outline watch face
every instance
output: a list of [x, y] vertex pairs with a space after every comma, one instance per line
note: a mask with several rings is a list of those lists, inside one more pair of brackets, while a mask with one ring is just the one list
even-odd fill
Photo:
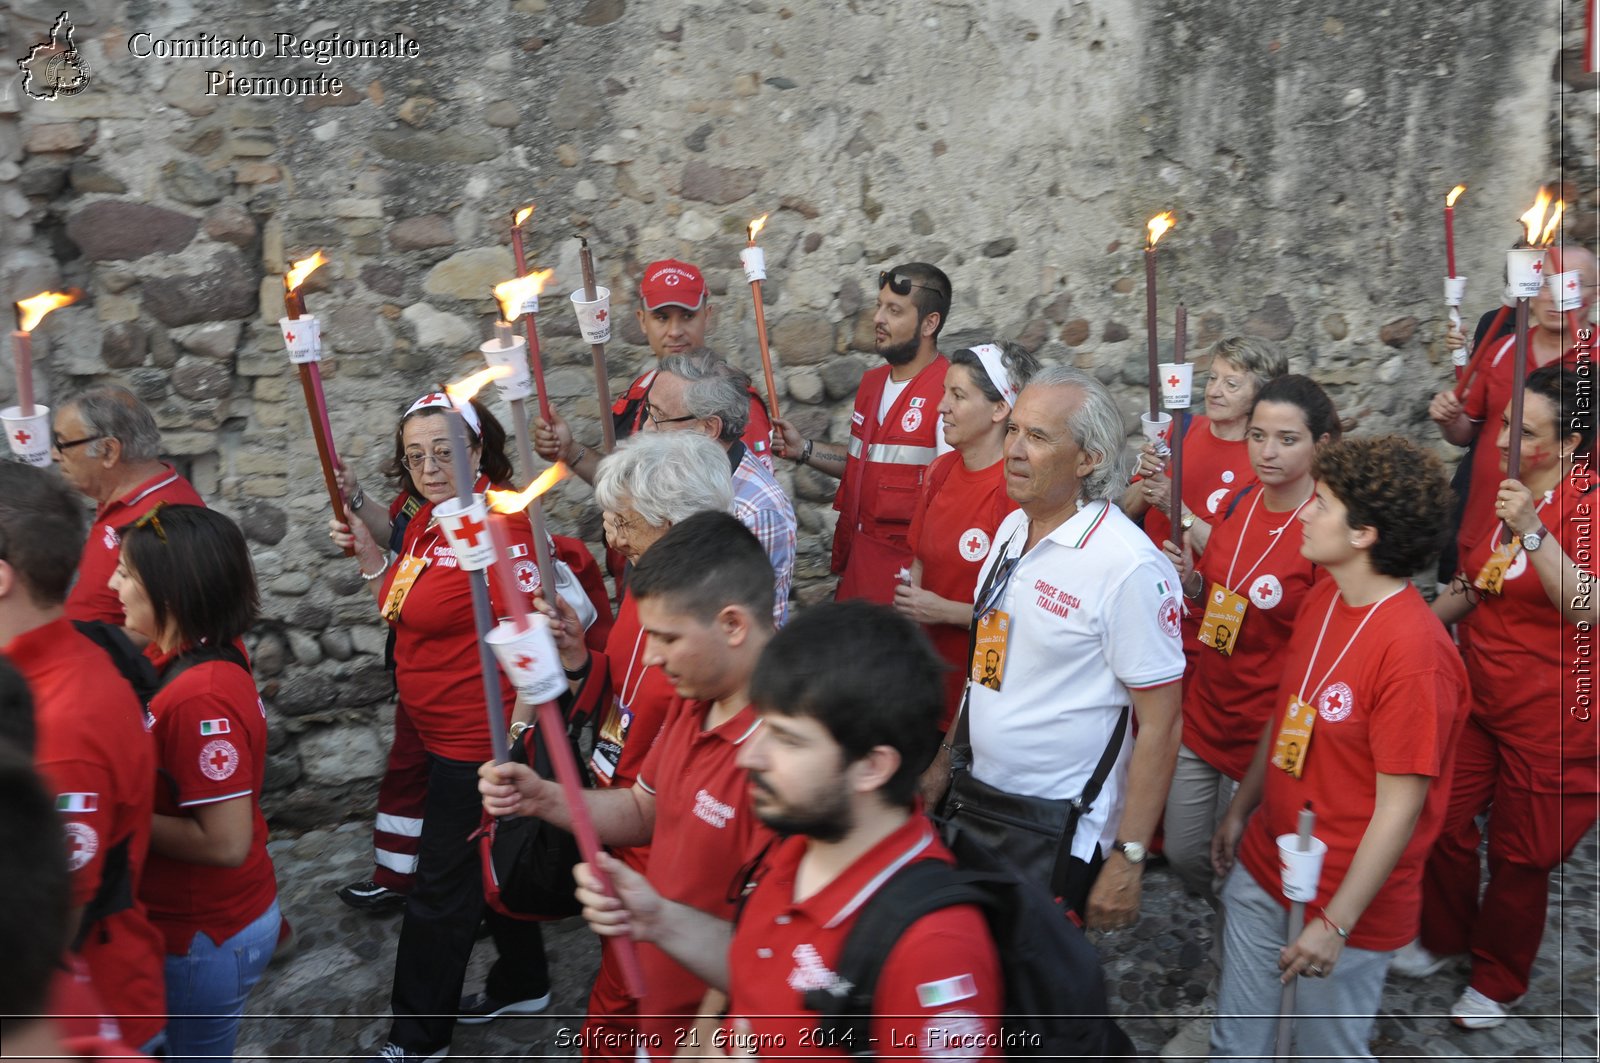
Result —
[[1529, 551], [1534, 551], [1538, 550], [1542, 542], [1545, 532], [1542, 530], [1537, 532], [1524, 534], [1521, 538], [1522, 546]]

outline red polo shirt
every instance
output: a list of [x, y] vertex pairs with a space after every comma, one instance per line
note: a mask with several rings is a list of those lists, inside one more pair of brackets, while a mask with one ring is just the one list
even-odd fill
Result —
[[[923, 858], [955, 863], [925, 817], [917, 812], [829, 883], [804, 899], [796, 899], [796, 876], [809, 842], [805, 837], [789, 837], [767, 855], [764, 874], [748, 899], [733, 936], [729, 952], [730, 1018], [748, 1020], [760, 1057], [837, 1058], [869, 1046], [815, 1044], [816, 1015], [804, 1003], [806, 990], [829, 987], [837, 979], [836, 964], [862, 905], [902, 866]], [[874, 998], [870, 1050], [872, 1055], [936, 1058], [996, 1057], [1004, 1001], [1000, 961], [985, 919], [977, 907], [964, 905], [940, 909], [919, 919], [901, 937], [885, 959]]]
[[[713, 729], [704, 729], [709, 703], [678, 699], [669, 711], [667, 721], [639, 771], [637, 785], [656, 797], [655, 821], [647, 876], [653, 887], [664, 897], [724, 919], [732, 919], [737, 893], [734, 880], [773, 836], [750, 810], [748, 773], [735, 764], [739, 746], [752, 736], [762, 721], [749, 705]], [[680, 1029], [690, 1024], [706, 991], [706, 984], [654, 946], [642, 943], [638, 949], [648, 990], [638, 1006], [639, 1029], [652, 1053], [670, 1055]]]
[[[1228, 494], [1257, 480], [1249, 460], [1246, 440], [1220, 440], [1211, 430], [1209, 419], [1203, 416], [1194, 416], [1183, 438], [1183, 502], [1189, 511], [1214, 526], [1223, 509], [1223, 502]], [[1158, 546], [1171, 538], [1171, 525], [1166, 510], [1152, 507], [1146, 510], [1142, 523], [1147, 533]], [[1170, 479], [1171, 470], [1170, 462], [1162, 474]]]
[[204, 502], [187, 480], [167, 464], [162, 472], [141, 484], [125, 495], [100, 507], [85, 543], [75, 583], [66, 602], [67, 615], [72, 620], [101, 621], [121, 627], [126, 619], [120, 600], [108, 584], [120, 558], [120, 538], [117, 529], [133, 522], [160, 503], [203, 506]]
[[[153, 697], [150, 707], [160, 762], [155, 811], [168, 816], [189, 816], [200, 806], [238, 799], [250, 801], [253, 832], [249, 853], [239, 867], [206, 866], [152, 852], [140, 895], [165, 938], [168, 954], [186, 955], [197, 932], [220, 944], [266, 912], [276, 895], [275, 873], [266, 849], [267, 827], [259, 806], [266, 761], [267, 730], [265, 712], [250, 672], [229, 661], [209, 661], [189, 667]], [[153, 657], [158, 671], [164, 670], [177, 655]]]
[[[34, 697], [37, 738], [35, 764], [56, 793], [69, 846], [73, 906], [85, 905], [99, 889], [105, 854], [127, 840], [133, 885], [136, 890], [146, 867], [157, 755], [139, 701], [104, 651], [76, 631], [69, 619], [61, 618], [13, 639], [3, 651], [19, 668]], [[142, 1045], [162, 1029], [166, 1007], [162, 966], [163, 942], [138, 901], [132, 907], [102, 920], [86, 937], [81, 952], [98, 992], [132, 1043]]]

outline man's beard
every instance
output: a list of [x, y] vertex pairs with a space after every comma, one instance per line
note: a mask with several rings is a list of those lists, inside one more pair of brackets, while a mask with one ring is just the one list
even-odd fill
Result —
[[888, 346], [875, 345], [878, 353], [889, 365], [898, 367], [908, 364], [914, 360], [920, 347], [920, 330], [905, 342]]
[[[836, 843], [848, 835], [855, 826], [847, 794], [834, 789], [819, 803], [806, 808], [789, 808], [779, 812], [757, 812], [757, 818], [770, 829], [782, 835], [801, 835], [826, 843]], [[770, 796], [776, 796], [752, 775], [752, 783]]]

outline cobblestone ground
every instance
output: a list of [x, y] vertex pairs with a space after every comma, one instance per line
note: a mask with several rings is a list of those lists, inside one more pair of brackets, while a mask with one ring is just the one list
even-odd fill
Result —
[[[296, 928], [300, 948], [290, 959], [275, 964], [253, 994], [237, 1052], [237, 1059], [365, 1060], [383, 1043], [388, 1026], [388, 994], [400, 916], [356, 914], [337, 900], [334, 890], [370, 871], [370, 832], [362, 823], [272, 842], [285, 912]], [[1462, 1031], [1449, 1022], [1448, 1009], [1464, 984], [1464, 969], [1447, 970], [1417, 982], [1393, 977], [1386, 989], [1373, 1052], [1384, 1059], [1569, 1060], [1597, 1059], [1597, 894], [1597, 841], [1592, 830], [1566, 868], [1552, 880], [1549, 922], [1528, 996], [1502, 1028], [1475, 1032]], [[1199, 1013], [1214, 969], [1208, 954], [1211, 942], [1209, 908], [1184, 892], [1164, 869], [1154, 868], [1147, 876], [1143, 916], [1137, 927], [1100, 938], [1113, 1004], [1140, 1050], [1154, 1054], [1181, 1025]], [[571, 1038], [578, 1029], [597, 959], [596, 941], [577, 919], [549, 926], [546, 938], [554, 981], [552, 1009], [543, 1015], [457, 1028], [451, 1059], [521, 1060], [575, 1055]], [[475, 951], [467, 990], [480, 987], [493, 950], [486, 940]]]

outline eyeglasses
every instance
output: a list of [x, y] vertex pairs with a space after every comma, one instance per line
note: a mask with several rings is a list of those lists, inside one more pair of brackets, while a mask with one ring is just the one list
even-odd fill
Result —
[[61, 453], [76, 447], [105, 438], [103, 435], [94, 435], [75, 440], [64, 440], [59, 433], [52, 432], [51, 437], [52, 447]]
[[942, 301], [946, 298], [943, 292], [937, 288], [918, 282], [907, 276], [886, 271], [881, 271], [878, 275], [878, 287], [880, 291], [887, 285], [893, 293], [904, 296], [908, 296], [913, 288], [919, 288], [932, 292]]
[[167, 543], [167, 537], [158, 515], [159, 511], [166, 503], [159, 502], [134, 522], [135, 529], [152, 528], [162, 543]]
[[448, 467], [453, 456], [453, 452], [450, 447], [435, 447], [431, 452], [415, 451], [404, 453], [402, 460], [404, 465], [409, 469], [414, 471], [422, 469], [431, 457], [440, 468]]
[[625, 535], [637, 525], [635, 519], [607, 512], [602, 514], [602, 521], [603, 527], [615, 534]]
[[696, 416], [690, 415], [670, 418], [663, 416], [660, 409], [646, 402], [644, 413], [655, 427], [672, 424], [700, 420]]

